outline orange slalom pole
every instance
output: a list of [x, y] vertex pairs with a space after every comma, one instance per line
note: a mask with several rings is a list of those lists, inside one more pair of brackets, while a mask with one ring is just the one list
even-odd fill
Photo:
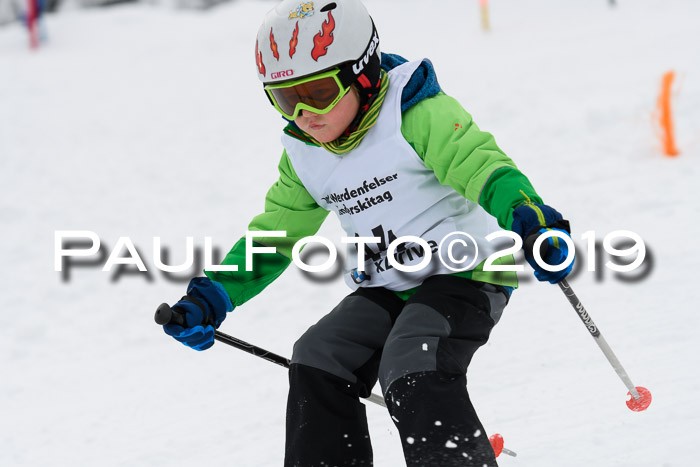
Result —
[[489, 31], [490, 27], [488, 8], [488, 0], [479, 0], [480, 6], [481, 17], [482, 29], [485, 31]]
[[658, 100], [659, 120], [661, 128], [661, 137], [665, 154], [669, 156], [677, 156], [679, 152], [675, 144], [671, 107], [671, 91], [672, 85], [675, 75], [674, 71], [669, 71], [663, 75], [661, 90]]

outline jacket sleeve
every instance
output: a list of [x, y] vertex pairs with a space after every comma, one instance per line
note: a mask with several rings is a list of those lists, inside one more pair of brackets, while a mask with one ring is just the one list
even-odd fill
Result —
[[514, 163], [497, 145], [491, 134], [480, 130], [471, 117], [457, 101], [441, 92], [437, 95], [423, 100], [404, 112], [401, 129], [404, 137], [423, 160], [426, 166], [433, 171], [441, 184], [450, 186], [467, 199], [473, 202], [478, 202], [487, 212], [495, 217], [502, 228], [510, 229], [513, 210], [519, 205], [526, 201], [525, 195], [535, 202], [542, 202], [526, 176], [519, 171]]
[[248, 227], [248, 231], [286, 231], [286, 237], [256, 237], [253, 243], [257, 246], [276, 247], [276, 253], [256, 253], [253, 257], [252, 271], [245, 271], [246, 247], [245, 238], [241, 238], [228, 253], [221, 264], [238, 266], [238, 271], [233, 272], [211, 271], [204, 271], [209, 278], [222, 284], [228, 293], [234, 306], [241, 305], [259, 293], [267, 286], [280, 276], [290, 263], [292, 247], [299, 239], [315, 234], [329, 213], [316, 203], [297, 176], [285, 150], [279, 164], [279, 178], [266, 195], [264, 212], [253, 218]]

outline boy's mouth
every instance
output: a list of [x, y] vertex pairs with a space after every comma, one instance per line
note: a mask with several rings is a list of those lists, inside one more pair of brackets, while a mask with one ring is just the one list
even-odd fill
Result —
[[313, 130], [318, 130], [324, 127], [326, 125], [322, 124], [310, 123], [309, 126], [310, 129]]

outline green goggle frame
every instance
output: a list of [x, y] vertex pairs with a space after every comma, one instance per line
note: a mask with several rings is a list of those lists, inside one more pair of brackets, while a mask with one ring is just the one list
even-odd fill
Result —
[[303, 109], [318, 114], [325, 114], [331, 111], [350, 89], [350, 85], [344, 86], [340, 78], [340, 69], [336, 68], [319, 74], [277, 84], [268, 84], [263, 87], [273, 106], [288, 120], [295, 120]]

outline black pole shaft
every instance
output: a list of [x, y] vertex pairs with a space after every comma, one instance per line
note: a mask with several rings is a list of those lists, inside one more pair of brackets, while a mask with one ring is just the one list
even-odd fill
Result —
[[[290, 366], [290, 360], [284, 357], [261, 348], [224, 333], [216, 330], [214, 338], [218, 341], [253, 355], [264, 359], [288, 369]], [[157, 309], [154, 318], [156, 323], [160, 325], [173, 324], [185, 326], [186, 322], [183, 314], [173, 309], [166, 303], [162, 303]], [[373, 393], [366, 399], [372, 402], [386, 408], [386, 404], [383, 398], [379, 395]]]
[[290, 360], [284, 357], [261, 348], [241, 340], [217, 330], [215, 332], [215, 339], [218, 341], [244, 351], [253, 355], [264, 359], [288, 369], [290, 365]]
[[[290, 364], [290, 360], [286, 358], [256, 346], [217, 330], [215, 332], [215, 339], [226, 344], [289, 369]], [[163, 303], [157, 309], [154, 318], [157, 324], [163, 325], [170, 324], [180, 325], [184, 327], [186, 323], [183, 314], [171, 308], [167, 303]]]

